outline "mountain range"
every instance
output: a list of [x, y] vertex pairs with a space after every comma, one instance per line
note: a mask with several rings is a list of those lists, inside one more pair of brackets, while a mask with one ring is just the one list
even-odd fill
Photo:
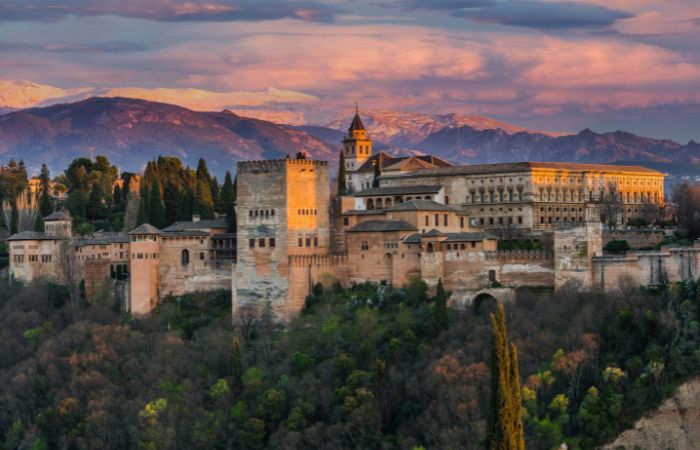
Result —
[[[0, 160], [24, 159], [29, 169], [35, 172], [43, 161], [56, 170], [62, 170], [73, 158], [103, 153], [123, 170], [136, 171], [141, 169], [147, 160], [162, 155], [177, 156], [193, 167], [201, 156], [216, 175], [234, 167], [235, 161], [246, 159], [281, 158], [303, 150], [315, 158], [336, 161], [341, 140], [354, 111], [347, 111], [318, 125], [286, 125], [242, 116], [227, 110], [219, 112], [194, 111], [180, 106], [138, 99], [115, 97], [93, 97], [81, 101], [19, 110], [0, 115]], [[680, 175], [700, 172], [700, 144], [692, 141], [685, 145], [669, 140], [650, 139], [625, 132], [597, 133], [587, 129], [575, 134], [561, 135], [530, 130], [490, 118], [455, 114], [433, 115], [380, 110], [360, 112], [377, 149], [396, 154], [432, 153], [457, 164], [520, 161], [569, 161], [573, 162], [642, 164]]]

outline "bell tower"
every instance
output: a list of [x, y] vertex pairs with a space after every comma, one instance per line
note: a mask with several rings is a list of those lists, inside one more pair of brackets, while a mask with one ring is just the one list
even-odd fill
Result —
[[345, 161], [345, 165], [346, 173], [357, 171], [364, 162], [372, 156], [372, 141], [368, 138], [366, 129], [359, 115], [358, 107], [356, 103], [356, 108], [355, 115], [349, 128], [348, 133], [343, 141], [341, 150]]

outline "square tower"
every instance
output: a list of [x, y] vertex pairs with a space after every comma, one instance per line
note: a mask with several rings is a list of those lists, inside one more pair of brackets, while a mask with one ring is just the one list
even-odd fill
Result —
[[293, 313], [286, 301], [288, 287], [289, 257], [297, 255], [323, 255], [329, 253], [330, 241], [329, 208], [329, 175], [327, 162], [302, 159], [284, 159], [263, 161], [239, 162], [237, 168], [237, 261], [233, 275], [233, 300], [234, 315], [260, 309], [269, 301], [276, 315], [286, 317]]
[[354, 172], [360, 168], [372, 155], [372, 142], [368, 135], [363, 123], [356, 107], [356, 113], [348, 130], [348, 135], [344, 138], [341, 151], [345, 162], [345, 167], [346, 173]]

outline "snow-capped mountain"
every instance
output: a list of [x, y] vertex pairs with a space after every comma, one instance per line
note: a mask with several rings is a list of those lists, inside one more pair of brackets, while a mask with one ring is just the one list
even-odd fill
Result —
[[[383, 109], [360, 111], [363, 121], [373, 139], [397, 147], [410, 148], [414, 147], [432, 134], [445, 129], [458, 128], [466, 126], [476, 130], [500, 129], [509, 134], [520, 132], [536, 132], [516, 125], [491, 118], [475, 115], [467, 115], [455, 113], [436, 115], [408, 112], [403, 112]], [[351, 121], [355, 110], [343, 110], [333, 120], [315, 124], [331, 128], [341, 130], [345, 129]], [[538, 132], [544, 134], [555, 135], [555, 133]]]

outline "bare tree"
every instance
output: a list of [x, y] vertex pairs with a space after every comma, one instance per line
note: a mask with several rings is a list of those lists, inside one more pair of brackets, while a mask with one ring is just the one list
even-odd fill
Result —
[[599, 200], [601, 216], [601, 221], [612, 228], [616, 228], [622, 221], [622, 217], [624, 210], [624, 208], [619, 190], [616, 181], [609, 181]]

